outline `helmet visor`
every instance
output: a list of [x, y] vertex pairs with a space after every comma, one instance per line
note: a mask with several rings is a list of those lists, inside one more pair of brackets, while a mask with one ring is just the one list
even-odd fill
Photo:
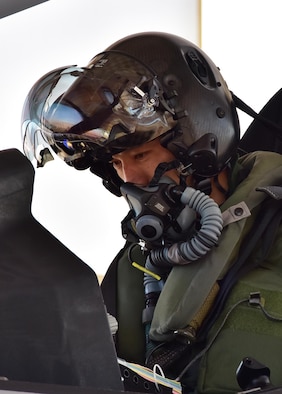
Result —
[[[39, 166], [44, 165], [44, 160], [48, 160], [52, 158], [49, 151], [50, 145], [50, 140], [48, 140], [44, 127], [44, 117], [50, 106], [74, 81], [83, 71], [82, 69], [75, 66], [67, 66], [53, 70], [46, 74], [36, 82], [27, 95], [22, 112], [22, 132], [23, 148], [25, 155], [29, 158], [31, 162], [36, 161]], [[42, 155], [43, 151], [46, 155], [45, 159], [43, 159]]]
[[55, 85], [47, 99], [41, 115], [41, 127], [48, 140], [61, 150], [63, 145], [64, 156], [66, 149], [76, 151], [91, 150], [93, 155], [100, 159], [106, 156], [149, 141], [171, 129], [175, 123], [170, 112], [162, 105], [164, 101], [159, 83], [151, 70], [135, 59], [127, 55], [116, 52], [105, 52], [95, 57], [85, 69], [81, 69], [76, 76], [72, 72], [73, 83], [58, 97], [53, 91], [61, 92], [60, 81]]

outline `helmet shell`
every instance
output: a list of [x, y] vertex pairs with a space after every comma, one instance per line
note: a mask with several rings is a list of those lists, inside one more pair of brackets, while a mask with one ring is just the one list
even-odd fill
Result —
[[[105, 186], [114, 194], [119, 195], [122, 182], [109, 162], [109, 157], [116, 148], [122, 150], [160, 137], [161, 143], [186, 167], [192, 166], [193, 173], [201, 177], [215, 176], [226, 166], [236, 151], [240, 136], [238, 119], [231, 93], [218, 68], [202, 50], [188, 40], [171, 34], [158, 32], [146, 32], [127, 36], [108, 47], [103, 53], [111, 59], [121, 59], [123, 55], [131, 59], [127, 71], [132, 74], [132, 69], [139, 69], [144, 71], [143, 75], [148, 75], [148, 89], [154, 92], [154, 101], [159, 101], [159, 105], [146, 108], [147, 113], [150, 109], [152, 116], [144, 116], [139, 123], [140, 116], [122, 115], [125, 134], [121, 128], [117, 129], [116, 136], [123, 135], [123, 138], [105, 139], [93, 139], [91, 134], [82, 129], [76, 131], [75, 126], [84, 124], [80, 118], [81, 114], [87, 114], [88, 109], [95, 105], [99, 110], [99, 100], [93, 100], [96, 85], [98, 69], [94, 72], [93, 80], [88, 78], [94, 67], [99, 66], [99, 55], [95, 56], [86, 68], [70, 66], [52, 71], [35, 83], [28, 96], [24, 107], [22, 121], [25, 150], [40, 158], [36, 144], [41, 146], [40, 152], [46, 152], [48, 145], [66, 162], [78, 169], [90, 168], [92, 172], [102, 178]], [[121, 63], [112, 61], [113, 70], [119, 72]], [[91, 121], [96, 122], [96, 113], [90, 111]], [[104, 133], [104, 125], [100, 122], [100, 131]], [[126, 81], [126, 69], [122, 69], [123, 75]], [[42, 158], [40, 166], [49, 158]], [[85, 96], [89, 107], [84, 107]], [[71, 123], [73, 119], [78, 119], [78, 123]], [[104, 75], [101, 69], [101, 81]], [[152, 119], [152, 127], [150, 128], [150, 119]], [[127, 128], [133, 124], [133, 129]]]
[[[238, 118], [231, 94], [218, 68], [206, 54], [194, 44], [184, 38], [170, 34], [155, 32], [146, 32], [132, 35], [121, 39], [106, 49], [110, 51], [122, 51], [149, 65], [154, 71], [158, 77], [169, 105], [173, 108], [180, 132], [164, 143], [168, 149], [186, 165], [189, 161], [189, 148], [195, 145], [198, 159], [196, 174], [204, 176], [213, 176], [220, 172], [230, 160], [236, 151], [240, 137]], [[211, 144], [215, 144], [214, 148], [216, 152], [215, 162], [209, 167], [206, 162], [205, 156], [200, 154], [207, 149], [204, 136], [211, 135]]]

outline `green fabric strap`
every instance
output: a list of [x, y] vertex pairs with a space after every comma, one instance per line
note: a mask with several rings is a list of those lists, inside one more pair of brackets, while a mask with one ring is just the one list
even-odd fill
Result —
[[128, 361], [143, 364], [145, 356], [145, 334], [144, 327], [142, 323], [142, 312], [145, 306], [144, 286], [143, 285], [143, 272], [133, 267], [131, 262], [135, 261], [140, 265], [145, 265], [145, 259], [142, 253], [139, 245], [134, 245], [128, 249], [126, 249], [118, 264], [117, 277], [118, 284], [117, 291], [117, 313], [119, 326], [116, 339], [118, 355]]

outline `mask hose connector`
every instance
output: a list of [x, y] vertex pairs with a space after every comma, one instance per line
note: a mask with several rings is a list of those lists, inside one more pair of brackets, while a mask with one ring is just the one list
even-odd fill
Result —
[[168, 247], [161, 248], [151, 251], [147, 259], [148, 262], [154, 266], [166, 266], [185, 265], [197, 260], [202, 257], [213, 247], [217, 245], [223, 226], [223, 221], [220, 209], [214, 200], [201, 191], [194, 189], [190, 187], [186, 187], [182, 194], [180, 200], [184, 205], [188, 205], [192, 209], [200, 216], [200, 223], [201, 227], [197, 233], [186, 241], [176, 243]]

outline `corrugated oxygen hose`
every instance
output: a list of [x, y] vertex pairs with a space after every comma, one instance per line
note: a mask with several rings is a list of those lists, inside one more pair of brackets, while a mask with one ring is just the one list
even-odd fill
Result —
[[[182, 242], [178, 242], [170, 246], [156, 249], [151, 251], [146, 262], [146, 268], [151, 271], [161, 275], [162, 267], [166, 267], [180, 265], [186, 265], [204, 256], [210, 249], [216, 245], [221, 234], [223, 223], [222, 215], [219, 207], [215, 201], [204, 193], [188, 186], [183, 192], [180, 200], [182, 204], [187, 205], [192, 209], [196, 211], [200, 218], [200, 229], [190, 238]], [[144, 279], [145, 293], [156, 292], [160, 292], [163, 285], [162, 281], [158, 281], [148, 274], [144, 274]]]

